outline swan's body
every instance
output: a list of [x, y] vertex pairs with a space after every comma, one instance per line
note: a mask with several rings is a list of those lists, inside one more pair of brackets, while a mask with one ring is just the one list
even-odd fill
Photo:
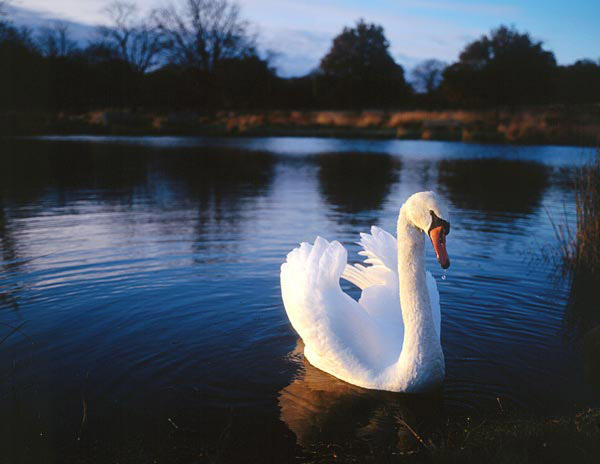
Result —
[[[445, 253], [445, 235], [448, 231], [447, 211], [433, 192], [423, 192], [411, 196], [401, 209], [398, 221], [398, 239], [378, 227], [372, 227], [371, 234], [361, 234], [362, 254], [368, 258], [364, 261], [370, 266], [347, 266], [347, 251], [338, 241], [329, 242], [318, 236], [313, 245], [304, 243], [289, 253], [281, 269], [281, 288], [285, 308], [293, 327], [303, 339], [305, 346], [304, 355], [312, 365], [345, 381], [365, 388], [407, 392], [425, 390], [441, 383], [444, 377], [444, 359], [440, 341], [440, 313], [439, 296], [434, 278], [425, 271], [424, 247], [425, 241], [424, 231], [431, 232], [433, 227], [443, 223], [444, 229], [440, 241], [431, 236], [442, 266], [447, 267], [449, 262]], [[340, 276], [363, 289], [358, 303], [340, 289]]]

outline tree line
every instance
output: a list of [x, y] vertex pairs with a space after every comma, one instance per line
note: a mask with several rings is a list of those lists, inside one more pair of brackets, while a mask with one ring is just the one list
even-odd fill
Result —
[[179, 0], [142, 16], [135, 3], [120, 0], [110, 4], [103, 10], [108, 24], [97, 28], [97, 38], [82, 46], [71, 38], [67, 23], [55, 22], [36, 32], [14, 26], [0, 0], [0, 108], [5, 110], [42, 109], [57, 111], [78, 111], [102, 108], [141, 108], [155, 110], [276, 109], [337, 108], [456, 107], [487, 107], [563, 103], [600, 103], [600, 62], [581, 60], [566, 66], [557, 64], [554, 54], [527, 33], [521, 33], [513, 27], [501, 26], [467, 45], [456, 62], [449, 65], [437, 60], [426, 60], [414, 68], [408, 77], [389, 52], [389, 43], [381, 26], [360, 20], [337, 35], [317, 68], [304, 77], [284, 78], [278, 76], [269, 56], [260, 55], [251, 25], [241, 15], [238, 5], [230, 0]]

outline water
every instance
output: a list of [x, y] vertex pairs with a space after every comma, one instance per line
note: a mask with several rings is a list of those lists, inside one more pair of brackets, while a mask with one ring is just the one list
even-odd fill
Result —
[[[129, 455], [143, 459], [192, 455], [238, 461], [258, 459], [282, 462], [304, 452], [315, 442], [381, 442], [402, 448], [412, 439], [398, 423], [399, 414], [423, 430], [451, 418], [495, 414], [499, 408], [537, 414], [556, 414], [586, 406], [595, 401], [592, 389], [583, 381], [581, 356], [562, 323], [567, 291], [548, 260], [556, 243], [549, 217], [574, 224], [572, 173], [584, 151], [567, 147], [519, 147], [439, 142], [375, 141], [298, 138], [169, 138], [51, 137], [41, 140], [11, 140], [0, 144], [0, 339], [24, 324], [0, 345], [0, 449], [13, 459], [57, 461], [70, 454], [99, 458]], [[301, 343], [287, 321], [280, 297], [279, 266], [291, 248], [318, 235], [341, 241], [349, 250], [350, 261], [358, 262], [357, 235], [374, 224], [393, 232], [399, 207], [411, 193], [427, 189], [437, 190], [450, 204], [452, 228], [447, 245], [452, 264], [446, 280], [432, 250], [427, 251], [427, 265], [437, 279], [442, 308], [442, 339], [448, 374], [441, 394], [425, 397], [367, 391], [341, 382], [305, 363]], [[346, 284], [344, 288], [357, 298], [357, 290]]]

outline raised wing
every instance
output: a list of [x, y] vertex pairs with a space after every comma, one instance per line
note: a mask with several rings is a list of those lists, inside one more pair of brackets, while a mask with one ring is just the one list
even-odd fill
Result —
[[357, 243], [364, 248], [358, 253], [365, 257], [364, 264], [347, 265], [341, 277], [358, 286], [362, 291], [359, 303], [378, 325], [380, 336], [390, 351], [399, 354], [402, 348], [404, 329], [398, 288], [397, 241], [391, 234], [376, 226], [371, 226], [371, 234], [361, 233], [361, 240]]
[[[404, 329], [400, 306], [398, 275], [398, 257], [397, 240], [393, 235], [376, 226], [371, 226], [371, 234], [361, 233], [361, 240], [357, 243], [363, 247], [359, 254], [366, 257], [363, 264], [346, 265], [341, 277], [362, 289], [362, 293], [359, 302], [391, 338], [402, 342]], [[441, 315], [440, 311], [439, 296], [436, 283], [431, 273], [427, 272], [427, 287], [429, 292], [436, 333], [440, 336]]]
[[376, 226], [371, 226], [371, 234], [361, 233], [361, 240], [357, 243], [364, 248], [358, 254], [366, 257], [364, 263], [370, 266], [358, 264], [346, 266], [341, 277], [351, 282], [363, 290], [371, 286], [392, 284], [395, 278], [396, 283], [398, 278], [397, 273], [398, 266], [397, 249], [397, 241], [393, 236], [384, 230]]
[[285, 309], [294, 328], [304, 341], [306, 358], [315, 366], [351, 383], [363, 383], [372, 377], [370, 370], [389, 364], [394, 357], [382, 342], [379, 329], [371, 317], [362, 306], [341, 290], [339, 280], [347, 262], [347, 250], [337, 241], [330, 242], [318, 236], [314, 244], [304, 243], [289, 253], [286, 261], [281, 267], [281, 288]]

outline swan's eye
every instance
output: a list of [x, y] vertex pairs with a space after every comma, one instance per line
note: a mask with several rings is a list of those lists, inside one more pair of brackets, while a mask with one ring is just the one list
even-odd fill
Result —
[[450, 231], [450, 223], [447, 221], [440, 218], [435, 214], [433, 210], [430, 210], [430, 212], [432, 219], [430, 227], [428, 232], [437, 227], [442, 226], [444, 231], [444, 235], [448, 235]]

